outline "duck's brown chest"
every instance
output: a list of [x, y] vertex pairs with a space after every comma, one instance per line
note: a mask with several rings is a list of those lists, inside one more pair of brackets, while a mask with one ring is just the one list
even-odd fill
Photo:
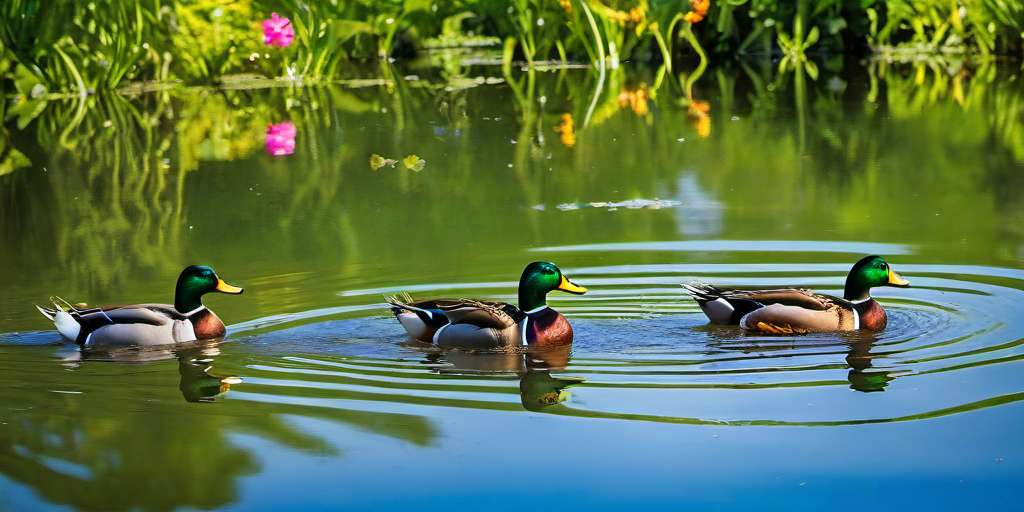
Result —
[[530, 346], [543, 347], [555, 346], [571, 344], [573, 340], [573, 334], [572, 327], [564, 316], [549, 308], [529, 316], [526, 328], [526, 337]]
[[860, 328], [863, 329], [875, 331], [883, 330], [887, 324], [887, 315], [881, 305], [873, 299], [871, 299], [856, 308], [860, 316]]
[[208, 310], [204, 310], [190, 318], [197, 339], [206, 339], [222, 337], [226, 334], [226, 330], [225, 326], [219, 317], [213, 312]]

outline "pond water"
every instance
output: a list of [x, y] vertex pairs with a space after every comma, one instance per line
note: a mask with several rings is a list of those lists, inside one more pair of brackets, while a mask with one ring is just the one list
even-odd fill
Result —
[[[772, 64], [740, 64], [674, 77], [621, 67], [602, 79], [581, 69], [522, 72], [444, 63], [333, 87], [189, 89], [51, 103], [12, 113], [4, 134], [8, 163], [0, 172], [0, 510], [333, 507], [614, 509], [645, 504], [691, 508], [1008, 507], [1024, 477], [1024, 326], [1024, 101], [1018, 68], [872, 64], [824, 67], [816, 82], [798, 74], [777, 75]], [[409, 342], [381, 302], [387, 293], [512, 299], [522, 266], [537, 259], [552, 260], [591, 292], [582, 296], [551, 294], [549, 303], [569, 317], [577, 336], [571, 351], [528, 354], [439, 353]], [[851, 263], [870, 252], [884, 255], [914, 286], [875, 290], [890, 314], [889, 328], [877, 334], [754, 335], [711, 326], [677, 284], [695, 280], [742, 286], [797, 285], [839, 295]], [[209, 296], [206, 303], [231, 325], [225, 341], [171, 350], [84, 351], [62, 342], [32, 306], [58, 294], [74, 302], [169, 302], [178, 271], [188, 263], [210, 263], [226, 281], [246, 287], [242, 296]], [[371, 154], [399, 162], [373, 170]], [[406, 169], [403, 158], [422, 157], [422, 170]], [[29, 163], [10, 166], [12, 149]]]

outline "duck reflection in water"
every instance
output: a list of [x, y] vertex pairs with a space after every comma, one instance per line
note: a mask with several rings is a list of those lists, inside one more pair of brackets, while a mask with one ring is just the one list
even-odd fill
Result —
[[188, 402], [213, 402], [219, 396], [227, 392], [231, 386], [243, 382], [239, 376], [221, 376], [211, 373], [214, 357], [221, 355], [218, 342], [200, 342], [196, 344], [158, 346], [152, 347], [144, 346], [122, 347], [106, 349], [98, 348], [85, 348], [71, 352], [64, 358], [65, 362], [74, 364], [79, 361], [105, 361], [127, 363], [139, 363], [160, 361], [174, 358], [178, 360], [179, 386], [182, 396]]
[[733, 331], [715, 326], [703, 328], [710, 338], [708, 346], [714, 349], [706, 354], [710, 356], [718, 350], [741, 352], [745, 354], [758, 355], [805, 349], [827, 347], [843, 347], [846, 351], [845, 361], [848, 367], [847, 379], [850, 389], [862, 392], [883, 392], [890, 382], [906, 373], [889, 371], [873, 365], [874, 359], [883, 355], [871, 352], [878, 339], [877, 334], [870, 332], [840, 333], [838, 341], [830, 336], [822, 337], [814, 337], [802, 336], [798, 338], [788, 339], [780, 337], [764, 338], [736, 338]]
[[455, 350], [430, 354], [427, 358], [428, 362], [447, 364], [436, 371], [442, 374], [465, 375], [492, 375], [515, 374], [519, 377], [519, 393], [522, 405], [527, 410], [536, 412], [561, 403], [567, 400], [571, 393], [566, 389], [585, 380], [577, 377], [553, 377], [550, 372], [566, 369], [571, 358], [571, 346], [563, 346], [550, 349], [530, 351], [525, 353], [509, 352], [468, 352]]
[[227, 392], [231, 385], [241, 383], [242, 379], [237, 376], [220, 376], [209, 373], [213, 367], [213, 357], [220, 354], [218, 347], [196, 347], [177, 351], [178, 367], [180, 376], [179, 387], [183, 397], [187, 402], [213, 402], [219, 396]]
[[846, 357], [846, 361], [850, 369], [847, 377], [851, 389], [862, 392], [880, 392], [885, 390], [889, 383], [897, 377], [893, 372], [878, 369], [867, 371], [872, 368], [872, 361], [877, 355], [870, 353], [876, 340], [875, 336], [871, 334], [856, 337], [849, 341], [849, 350]]

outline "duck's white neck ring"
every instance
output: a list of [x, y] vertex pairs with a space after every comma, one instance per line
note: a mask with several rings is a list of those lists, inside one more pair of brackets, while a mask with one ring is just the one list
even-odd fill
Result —
[[523, 313], [530, 314], [534, 314], [549, 308], [549, 306], [545, 305], [526, 311]]
[[200, 312], [206, 309], [207, 309], [205, 305], [202, 305], [188, 312], [182, 314], [186, 317], [191, 317], [191, 316]]
[[872, 299], [873, 298], [869, 296], [863, 299], [853, 300], [848, 301], [853, 304], [861, 304], [866, 302]]

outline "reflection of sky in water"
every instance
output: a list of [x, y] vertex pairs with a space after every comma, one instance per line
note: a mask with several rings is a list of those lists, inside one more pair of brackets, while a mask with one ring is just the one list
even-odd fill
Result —
[[[548, 508], [619, 510], [641, 503], [671, 502], [708, 504], [697, 510], [752, 509], [820, 510], [833, 508], [855, 491], [857, 500], [873, 502], [883, 499], [891, 508], [919, 508], [928, 503], [952, 507], [1011, 500], [1013, 473], [1021, 467], [1008, 459], [998, 464], [989, 453], [962, 450], [954, 461], [944, 451], [922, 451], [913, 439], [952, 447], [961, 446], [964, 432], [973, 437], [1013, 436], [1009, 410], [987, 410], [984, 424], [976, 427], [968, 416], [949, 418], [950, 429], [935, 429], [927, 422], [881, 425], [865, 429], [770, 429], [648, 424], [610, 421], [577, 421], [567, 430], [558, 416], [529, 413], [491, 413], [464, 408], [458, 415], [435, 415], [444, 434], [429, 445], [413, 448], [401, 441], [356, 428], [308, 418], [290, 418], [301, 431], [336, 440], [344, 457], [297, 454], [255, 435], [231, 434], [230, 441], [261, 458], [262, 475], [242, 478], [239, 509], [260, 508], [330, 507], [363, 508], [406, 507], [429, 511], [462, 504], [475, 508], [485, 504], [488, 510], [519, 510], [542, 503]], [[898, 482], [886, 477], [898, 474], [915, 476]], [[758, 462], [749, 460], [753, 449], [763, 456]], [[530, 432], [544, 432], [543, 437], [523, 436]], [[992, 478], [979, 479], [979, 475], [994, 473]]]
[[72, 508], [45, 502], [41, 500], [39, 494], [32, 488], [10, 479], [0, 473], [0, 487], [3, 491], [0, 494], [0, 510], [25, 511], [73, 510]]
[[93, 473], [88, 467], [61, 459], [54, 457], [43, 455], [36, 455], [29, 449], [21, 445], [15, 445], [12, 450], [19, 456], [33, 459], [53, 471], [71, 477], [83, 480], [89, 480], [93, 478]]
[[696, 174], [691, 171], [684, 171], [677, 180], [678, 193], [677, 198], [682, 204], [676, 208], [677, 225], [680, 233], [687, 236], [704, 237], [719, 235], [722, 231], [722, 217], [725, 205], [715, 199], [701, 188]]

